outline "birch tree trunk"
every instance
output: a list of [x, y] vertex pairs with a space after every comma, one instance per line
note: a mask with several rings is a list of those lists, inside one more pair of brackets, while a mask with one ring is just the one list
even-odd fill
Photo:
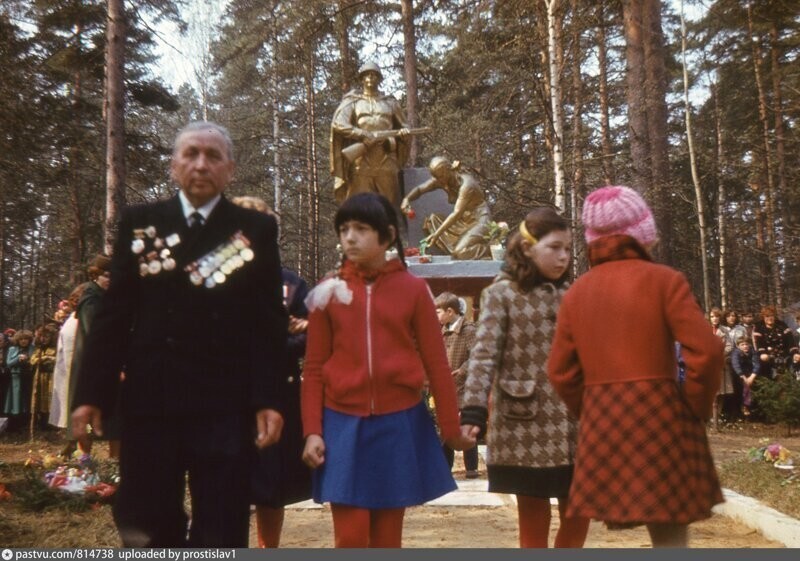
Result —
[[559, 6], [559, 0], [544, 0], [547, 11], [548, 33], [548, 52], [550, 83], [550, 97], [553, 120], [553, 146], [552, 150], [554, 173], [554, 203], [559, 212], [564, 212], [566, 208], [566, 203], [564, 181], [563, 156], [564, 120], [560, 79], [560, 58], [557, 50], [561, 39], [561, 20], [557, 13]]
[[315, 69], [314, 52], [310, 50], [305, 76], [306, 88], [307, 121], [306, 125], [308, 146], [307, 153], [308, 159], [307, 164], [308, 188], [307, 207], [306, 211], [308, 235], [308, 265], [307, 270], [310, 278], [316, 281], [319, 277], [320, 256], [319, 229], [319, 181], [317, 164], [318, 154], [315, 126], [316, 120], [315, 103], [316, 99], [313, 84], [313, 78]]
[[[579, 0], [571, 0], [571, 10], [573, 15], [572, 28], [572, 42], [574, 50], [572, 58], [572, 82], [573, 104], [572, 127], [572, 163], [573, 169], [570, 193], [570, 214], [572, 230], [577, 232], [579, 223], [578, 202], [579, 196], [583, 194], [584, 169], [583, 160], [583, 146], [584, 148], [582, 123], [583, 105], [583, 95], [581, 67], [583, 61], [581, 41], [581, 28], [576, 20], [578, 12]], [[577, 278], [583, 266], [582, 259], [584, 252], [583, 240], [578, 236], [573, 246], [573, 268], [574, 278]]]
[[106, 191], [106, 215], [104, 233], [104, 245], [106, 254], [110, 256], [116, 234], [118, 212], [125, 206], [126, 199], [125, 186], [126, 177], [125, 158], [125, 102], [124, 71], [127, 28], [124, 9], [124, 0], [108, 0], [108, 7], [106, 37], [106, 97], [105, 104], [107, 108]]
[[282, 184], [281, 161], [281, 150], [283, 145], [281, 137], [280, 118], [280, 106], [278, 96], [278, 87], [276, 76], [278, 42], [277, 9], [279, 0], [274, 0], [272, 7], [272, 17], [273, 23], [272, 27], [271, 44], [272, 64], [273, 70], [269, 74], [269, 83], [271, 95], [272, 121], [272, 132], [273, 168], [272, 172], [273, 182], [273, 208], [280, 217], [282, 208]]
[[[407, 121], [410, 128], [419, 127], [418, 111], [417, 62], [415, 28], [413, 8], [413, 0], [400, 0], [403, 26], [404, 44], [404, 71], [407, 88]], [[419, 136], [411, 136], [410, 141], [408, 163], [410, 167], [416, 166], [419, 150]]]
[[686, 29], [684, 15], [684, 4], [681, 0], [680, 9], [681, 39], [681, 52], [684, 98], [685, 124], [687, 143], [690, 163], [691, 175], [695, 193], [695, 201], [700, 239], [700, 252], [703, 282], [704, 310], [711, 310], [711, 301], [708, 260], [706, 251], [707, 245], [707, 228], [705, 216], [705, 204], [698, 174], [692, 130], [691, 109], [689, 98], [689, 80], [686, 59]]
[[727, 196], [725, 184], [726, 167], [725, 162], [724, 138], [722, 126], [717, 83], [712, 83], [711, 89], [714, 106], [714, 113], [717, 163], [716, 168], [717, 172], [716, 176], [718, 196], [717, 201], [718, 205], [717, 210], [719, 245], [718, 249], [719, 259], [720, 302], [723, 309], [729, 309], [733, 303], [729, 300], [728, 291], [727, 258], [727, 222], [726, 218]]

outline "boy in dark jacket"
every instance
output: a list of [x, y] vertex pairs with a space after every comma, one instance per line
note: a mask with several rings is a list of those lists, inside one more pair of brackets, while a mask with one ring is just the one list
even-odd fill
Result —
[[746, 417], [750, 415], [750, 408], [752, 404], [752, 396], [751, 387], [758, 373], [760, 366], [759, 358], [752, 348], [750, 341], [747, 337], [740, 337], [736, 342], [737, 347], [733, 351], [731, 355], [731, 364], [735, 374], [742, 380], [742, 414]]

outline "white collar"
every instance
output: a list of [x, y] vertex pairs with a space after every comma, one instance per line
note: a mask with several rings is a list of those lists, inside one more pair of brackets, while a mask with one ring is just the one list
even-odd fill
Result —
[[189, 222], [189, 218], [194, 212], [198, 212], [203, 216], [204, 222], [207, 221], [209, 216], [221, 198], [221, 195], [217, 195], [204, 205], [198, 208], [193, 207], [182, 190], [180, 190], [178, 194], [181, 204], [184, 216], [188, 224]]

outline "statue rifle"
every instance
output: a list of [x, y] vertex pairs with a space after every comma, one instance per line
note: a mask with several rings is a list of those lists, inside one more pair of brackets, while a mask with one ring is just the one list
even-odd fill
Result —
[[[342, 154], [348, 162], [352, 162], [365, 153], [367, 148], [365, 142], [356, 142], [340, 150]], [[379, 139], [386, 139], [398, 137], [401, 129], [390, 129], [392, 130], [373, 131], [372, 134]], [[428, 127], [415, 128], [407, 129], [409, 135], [420, 135], [432, 132], [432, 128]]]

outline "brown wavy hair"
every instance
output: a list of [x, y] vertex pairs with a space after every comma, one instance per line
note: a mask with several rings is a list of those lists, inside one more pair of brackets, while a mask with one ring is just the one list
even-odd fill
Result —
[[[509, 236], [507, 244], [503, 269], [513, 280], [517, 282], [521, 290], [528, 291], [538, 284], [551, 281], [543, 277], [533, 261], [524, 254], [522, 245], [523, 239], [517, 227]], [[530, 211], [524, 219], [525, 225], [530, 234], [539, 240], [554, 231], [569, 231], [569, 225], [567, 220], [550, 207], [540, 207]], [[553, 282], [557, 285], [563, 284], [567, 279], [570, 272], [569, 267], [560, 278]]]

